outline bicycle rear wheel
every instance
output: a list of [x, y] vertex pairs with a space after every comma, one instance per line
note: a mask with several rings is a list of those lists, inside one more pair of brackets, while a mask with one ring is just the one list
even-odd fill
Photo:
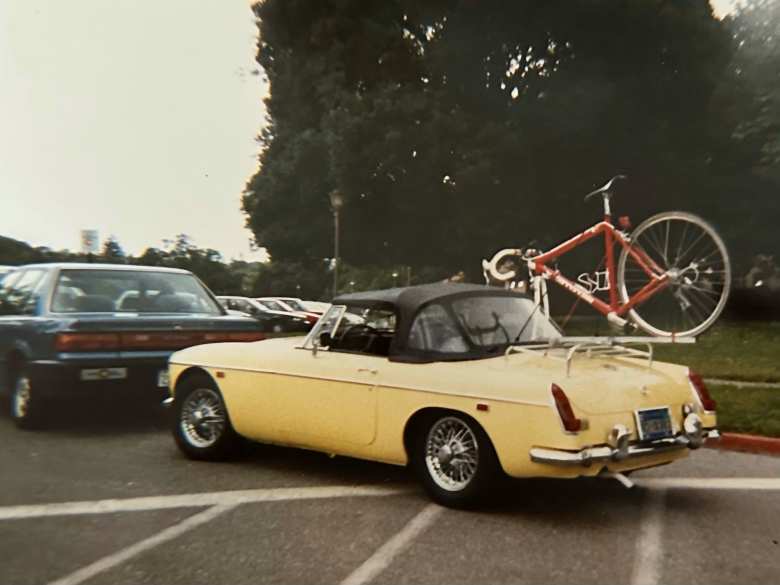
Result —
[[[640, 224], [631, 236], [631, 247], [649, 257], [661, 270], [656, 276], [668, 275], [668, 284], [628, 312], [630, 319], [646, 332], [656, 336], [693, 336], [701, 333], [711, 326], [723, 310], [730, 290], [731, 268], [727, 250], [721, 238], [709, 224], [695, 215], [683, 212], [665, 212], [649, 218]], [[617, 270], [617, 283], [621, 299], [625, 304], [652, 279], [624, 247], [621, 252]]]

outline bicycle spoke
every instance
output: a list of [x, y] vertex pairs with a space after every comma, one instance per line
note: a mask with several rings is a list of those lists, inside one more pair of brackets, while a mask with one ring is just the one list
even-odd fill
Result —
[[683, 229], [683, 233], [680, 239], [674, 263], [675, 266], [679, 262], [681, 250], [685, 241], [686, 236], [689, 225], [687, 223]]
[[[719, 256], [720, 252], [717, 248], [714, 248], [712, 252], [710, 252], [707, 256], [703, 257], [700, 261], [702, 263], [706, 262], [709, 258], [717, 254], [718, 254]], [[723, 264], [722, 262], [718, 262], [719, 264]]]
[[692, 284], [688, 284], [687, 287], [711, 296], [717, 299], [717, 298], [721, 297], [719, 292], [715, 292]]
[[662, 251], [660, 246], [660, 242], [655, 241], [650, 236], [652, 232], [648, 232], [647, 237], [647, 241], [659, 255], [664, 261], [664, 268], [668, 268], [669, 264], [664, 255]]
[[[649, 293], [643, 301], [632, 308], [627, 315], [644, 329], [654, 335], [685, 334], [697, 334], [710, 325], [723, 309], [730, 285], [730, 265], [723, 243], [711, 227], [691, 214], [680, 212], [671, 212], [653, 217], [641, 225], [631, 237], [635, 245], [665, 271], [665, 284]], [[618, 278], [622, 302], [627, 302], [648, 286], [653, 280], [628, 252], [623, 251], [619, 260]]]
[[702, 232], [694, 241], [685, 251], [679, 258], [681, 260], [685, 258], [691, 250], [693, 250], [698, 243], [707, 235], [706, 232]]
[[667, 266], [669, 265], [668, 260], [667, 253], [668, 255], [668, 248], [670, 231], [671, 225], [669, 222], [666, 222], [666, 234], [664, 246], [664, 257]]

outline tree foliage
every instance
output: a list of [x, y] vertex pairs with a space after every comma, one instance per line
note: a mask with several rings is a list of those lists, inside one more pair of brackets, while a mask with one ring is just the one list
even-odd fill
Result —
[[[725, 91], [739, 47], [729, 24], [714, 19], [708, 0], [673, 2], [661, 0], [538, 0], [500, 1], [438, 0], [421, 3], [402, 0], [267, 0], [254, 6], [260, 32], [258, 59], [269, 79], [268, 123], [261, 137], [260, 171], [247, 184], [243, 204], [257, 243], [267, 247], [274, 259], [316, 266], [332, 250], [332, 227], [327, 193], [337, 187], [344, 195], [341, 244], [345, 261], [355, 266], [439, 266], [450, 272], [464, 269], [474, 277], [484, 256], [503, 246], [557, 241], [598, 218], [600, 209], [582, 204], [581, 195], [619, 171], [631, 177], [614, 206], [639, 218], [664, 209], [689, 209], [705, 215], [725, 230], [735, 246], [745, 241], [733, 216], [750, 211], [733, 200], [733, 190], [765, 156], [765, 141], [740, 139], [747, 111], [741, 106], [754, 98], [753, 88], [741, 84], [739, 96]], [[742, 201], [769, 196], [764, 183]]]
[[125, 253], [115, 236], [112, 235], [104, 241], [100, 258], [101, 262], [118, 263], [125, 263], [127, 258]]
[[225, 262], [220, 253], [212, 249], [199, 247], [185, 234], [179, 234], [172, 240], [165, 240], [162, 247], [148, 247], [139, 257], [127, 256], [116, 238], [112, 236], [105, 241], [100, 256], [94, 256], [63, 250], [55, 251], [45, 247], [33, 247], [26, 243], [0, 236], [0, 265], [20, 265], [43, 262], [96, 262], [114, 264], [135, 264], [140, 265], [181, 268], [192, 272], [217, 294], [231, 294], [240, 295], [247, 294], [255, 284], [261, 264], [239, 261]]
[[148, 247], [138, 258], [133, 258], [133, 263], [144, 265], [173, 267], [191, 271], [204, 281], [207, 286], [218, 294], [242, 294], [243, 286], [243, 279], [233, 274], [230, 265], [224, 262], [220, 253], [214, 249], [197, 247], [187, 234], [181, 233], [172, 240], [165, 240], [163, 248]]
[[778, 167], [780, 163], [780, 0], [750, 0], [742, 4], [738, 10], [726, 23], [732, 32], [735, 51], [731, 69], [732, 106], [739, 110], [741, 121], [737, 130], [738, 139], [748, 142], [763, 153], [758, 165], [779, 178]]

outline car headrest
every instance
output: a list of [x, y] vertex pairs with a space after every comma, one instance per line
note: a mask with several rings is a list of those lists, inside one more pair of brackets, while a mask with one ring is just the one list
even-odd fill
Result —
[[85, 295], [74, 298], [73, 302], [74, 310], [81, 312], [113, 312], [115, 309], [114, 303], [109, 296], [98, 295]]

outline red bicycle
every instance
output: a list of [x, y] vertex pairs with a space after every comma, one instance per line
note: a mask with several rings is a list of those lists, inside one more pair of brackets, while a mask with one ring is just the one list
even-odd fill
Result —
[[[482, 260], [487, 282], [513, 288], [520, 285], [517, 266], [511, 266], [518, 259], [527, 266], [535, 301], [550, 316], [546, 281], [551, 280], [607, 317], [610, 322], [622, 327], [632, 323], [651, 335], [669, 337], [698, 335], [712, 325], [724, 308], [730, 291], [731, 269], [728, 254], [722, 239], [706, 221], [690, 213], [676, 211], [660, 213], [643, 222], [629, 235], [630, 220], [621, 216], [618, 229], [613, 223], [610, 206], [613, 184], [624, 175], [617, 175], [602, 187], [586, 195], [585, 200], [602, 195], [604, 207], [604, 219], [590, 228], [545, 252], [533, 249], [505, 249], [496, 253], [490, 261]], [[580, 274], [576, 282], [564, 276], [554, 263], [565, 254], [592, 239], [603, 235], [606, 270]], [[621, 246], [619, 258], [615, 265], [615, 245]], [[595, 293], [607, 292], [606, 301]]]

